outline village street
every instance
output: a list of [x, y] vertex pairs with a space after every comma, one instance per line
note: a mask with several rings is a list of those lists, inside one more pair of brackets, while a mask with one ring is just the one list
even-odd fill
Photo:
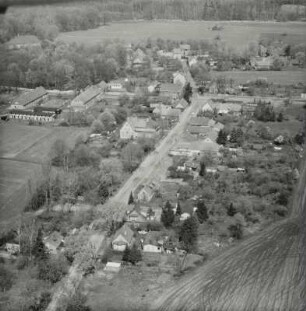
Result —
[[168, 155], [169, 150], [180, 140], [190, 117], [196, 114], [208, 97], [204, 97], [199, 98], [198, 95], [194, 95], [191, 104], [182, 114], [179, 121], [171, 130], [168, 134], [159, 144], [154, 151], [147, 156], [138, 168], [117, 193], [109, 200], [108, 204], [115, 208], [120, 208], [119, 218], [125, 211], [130, 193], [136, 189], [140, 185], [165, 178], [165, 174], [169, 165], [171, 164], [171, 159]]

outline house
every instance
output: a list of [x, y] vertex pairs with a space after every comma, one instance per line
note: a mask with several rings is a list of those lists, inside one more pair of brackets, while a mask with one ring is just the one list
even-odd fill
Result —
[[112, 241], [112, 248], [117, 251], [124, 251], [127, 247], [131, 247], [133, 243], [134, 239], [134, 237], [133, 239], [134, 234], [133, 230], [125, 223], [120, 229], [118, 229]]
[[54, 231], [52, 234], [45, 238], [44, 238], [43, 242], [49, 253], [53, 254], [57, 254], [57, 253], [64, 244], [64, 239], [62, 235], [57, 231]]
[[43, 87], [39, 87], [31, 91], [21, 95], [16, 99], [13, 102], [13, 103], [10, 108], [13, 109], [25, 109], [25, 108], [30, 106], [34, 106], [48, 97], [48, 93]]
[[185, 85], [187, 81], [186, 77], [181, 73], [180, 72], [177, 72], [173, 73], [173, 83], [175, 84], [179, 84], [183, 86], [185, 86]]
[[182, 111], [186, 109], [189, 105], [187, 101], [183, 98], [182, 98], [175, 107], [176, 109], [180, 109]]
[[191, 48], [189, 44], [181, 44], [180, 47], [181, 52], [184, 57], [188, 56], [190, 53]]
[[163, 83], [160, 85], [159, 94], [162, 96], [169, 97], [174, 100], [179, 99], [182, 95], [183, 89], [182, 85], [178, 84], [167, 83]]
[[156, 123], [152, 120], [148, 118], [130, 117], [128, 117], [127, 121], [124, 123], [120, 130], [120, 138], [123, 139], [133, 139], [137, 138], [142, 137], [152, 138], [156, 136], [157, 132], [157, 127]]
[[218, 132], [223, 129], [224, 129], [224, 125], [222, 123], [218, 122], [215, 124], [214, 123], [213, 129], [217, 132]]
[[229, 114], [229, 113], [234, 115], [235, 116], [240, 116], [242, 111], [242, 107], [240, 104], [234, 103], [220, 103], [218, 104], [214, 104], [213, 107], [217, 113], [218, 114], [220, 115]]
[[152, 113], [155, 115], [160, 116], [164, 116], [168, 113], [166, 112], [172, 109], [171, 106], [169, 106], [162, 104], [157, 104]]
[[212, 127], [215, 123], [216, 122], [212, 119], [211, 119], [204, 117], [192, 117], [189, 122], [188, 124], [191, 126], [208, 127]]
[[121, 263], [119, 262], [107, 262], [105, 267], [104, 270], [110, 272], [119, 272], [121, 268]]
[[139, 188], [137, 192], [136, 190], [137, 196], [137, 200], [141, 202], [147, 202], [151, 201], [155, 193], [155, 189], [152, 186], [148, 185], [144, 185], [146, 186], [141, 186], [140, 189]]
[[126, 221], [137, 225], [144, 223], [148, 221], [154, 221], [159, 222], [161, 217], [161, 213], [162, 211], [160, 207], [154, 206], [149, 206], [137, 203], [133, 206], [131, 210], [127, 211], [126, 216]]
[[251, 58], [250, 62], [252, 67], [256, 70], [270, 70], [273, 64], [273, 58], [271, 57], [260, 57], [259, 56]]
[[155, 81], [151, 83], [150, 83], [148, 87], [148, 92], [151, 93], [158, 92], [159, 90], [160, 83], [161, 82]]
[[198, 62], [197, 57], [189, 57], [188, 60], [189, 67], [191, 67], [197, 64]]
[[151, 231], [147, 233], [143, 239], [141, 239], [142, 246], [143, 252], [159, 253], [163, 252], [163, 246], [164, 242], [160, 231]]
[[15, 243], [7, 243], [6, 242], [5, 247], [6, 252], [10, 254], [11, 255], [15, 255], [19, 253], [20, 253], [20, 245]]
[[216, 174], [217, 172], [217, 168], [213, 167], [206, 167], [205, 171], [207, 172], [205, 173]]
[[216, 143], [212, 141], [196, 140], [198, 141], [194, 141], [182, 142], [180, 143], [169, 151], [169, 155], [174, 156], [178, 156], [195, 157], [200, 156], [206, 153], [210, 153], [214, 156], [219, 156], [219, 152], [220, 146]]
[[181, 60], [184, 54], [183, 53], [181, 49], [179, 48], [174, 48], [172, 51], [173, 59], [176, 59]]
[[100, 90], [97, 86], [90, 86], [78, 95], [70, 104], [74, 111], [83, 111], [87, 109], [96, 103], [96, 99], [98, 95], [99, 95], [101, 91]]
[[21, 35], [23, 36], [18, 36], [11, 39], [11, 40], [6, 43], [7, 48], [11, 50], [14, 49], [18, 49], [32, 47], [39, 47], [40, 45], [40, 41], [36, 36], [32, 35]]
[[180, 217], [180, 221], [184, 221], [188, 219], [189, 217], [190, 219], [190, 214], [188, 213], [182, 213]]
[[212, 112], [213, 114], [214, 110], [210, 104], [209, 103], [205, 103], [205, 104], [202, 108], [202, 112], [207, 112], [205, 111]]

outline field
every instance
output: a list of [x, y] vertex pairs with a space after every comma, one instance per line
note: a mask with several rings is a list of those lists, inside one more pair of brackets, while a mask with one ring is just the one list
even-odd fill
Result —
[[41, 179], [42, 165], [48, 159], [51, 147], [54, 141], [60, 138], [64, 138], [70, 146], [74, 145], [75, 140], [77, 136], [85, 131], [81, 128], [48, 128], [40, 126], [30, 126], [9, 122], [10, 123], [0, 124], [0, 143], [1, 147], [0, 158], [0, 183], [1, 187], [0, 196], [0, 221], [3, 223], [17, 215], [22, 211], [30, 197], [30, 195], [38, 185]]
[[[222, 40], [234, 49], [240, 49], [244, 47], [251, 41], [257, 41], [266, 34], [285, 34], [286, 32], [288, 39], [293, 33], [300, 43], [306, 40], [306, 31], [304, 23], [296, 23], [257, 22], [245, 21], [241, 22], [229, 21], [220, 22], [212, 21], [136, 21], [132, 22], [113, 23], [107, 26], [103, 26], [98, 28], [85, 31], [77, 31], [61, 33], [57, 39], [67, 42], [76, 42], [91, 45], [101, 43], [105, 40], [110, 39], [118, 39], [127, 42], [137, 42], [145, 40], [148, 38], [158, 38], [178, 40], [186, 40], [190, 39], [197, 40], [201, 39], [206, 40], [214, 39], [218, 34]], [[211, 28], [216, 24], [224, 26], [223, 31], [212, 31]]]
[[212, 77], [215, 78], [220, 77], [224, 77], [228, 79], [234, 79], [235, 83], [240, 84], [245, 83], [249, 81], [254, 81], [262, 78], [266, 78], [269, 83], [273, 83], [283, 85], [291, 85], [301, 83], [306, 84], [306, 70], [291, 70], [289, 71], [237, 71], [217, 72], [215, 71], [211, 73]]

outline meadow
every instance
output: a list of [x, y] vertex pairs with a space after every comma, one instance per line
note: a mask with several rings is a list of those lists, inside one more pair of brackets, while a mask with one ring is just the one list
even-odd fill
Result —
[[64, 139], [71, 148], [74, 145], [76, 138], [85, 131], [83, 128], [48, 128], [40, 126], [31, 126], [10, 122], [4, 124], [0, 124], [0, 143], [1, 147], [0, 158], [0, 216], [1, 224], [3, 224], [20, 214], [28, 202], [32, 193], [42, 180], [43, 165], [48, 159], [53, 143], [58, 139]]
[[[98, 28], [85, 31], [76, 31], [61, 33], [57, 39], [66, 42], [73, 42], [82, 43], [86, 45], [92, 45], [101, 43], [105, 40], [110, 39], [116, 39], [128, 42], [132, 42], [136, 43], [151, 38], [158, 38], [178, 40], [208, 40], [215, 39], [217, 35], [229, 46], [237, 50], [243, 48], [252, 41], [257, 41], [265, 35], [271, 36], [271, 34], [284, 35], [289, 39], [293, 34], [296, 42], [305, 42], [306, 36], [305, 24], [296, 22], [292, 23], [274, 22], [232, 21], [224, 21], [220, 22], [212, 21], [181, 21], [177, 20], [169, 21], [137, 21], [112, 23], [106, 26], [102, 26]], [[212, 31], [211, 28], [216, 24], [225, 27], [220, 31]]]
[[220, 77], [224, 77], [228, 79], [233, 79], [235, 83], [240, 84], [245, 83], [249, 81], [256, 81], [254, 80], [265, 78], [269, 83], [273, 83], [283, 85], [290, 85], [302, 83], [305, 84], [306, 80], [306, 69], [302, 70], [297, 70], [275, 71], [233, 71], [219, 72], [215, 71], [211, 73], [212, 77], [215, 78]]

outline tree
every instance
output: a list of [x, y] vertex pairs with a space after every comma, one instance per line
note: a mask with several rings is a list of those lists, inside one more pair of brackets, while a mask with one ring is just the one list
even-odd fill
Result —
[[40, 261], [41, 260], [43, 261], [47, 259], [48, 257], [46, 248], [43, 242], [43, 235], [41, 227], [40, 229], [39, 227], [35, 243], [33, 247], [33, 255], [36, 259]]
[[298, 145], [302, 145], [304, 144], [305, 136], [303, 133], [299, 133], [295, 135], [294, 140]]
[[283, 120], [283, 116], [282, 112], [280, 112], [277, 117], [277, 121], [280, 122], [284, 121]]
[[67, 259], [62, 255], [58, 255], [60, 256], [52, 257], [46, 261], [42, 262], [39, 263], [38, 270], [38, 278], [44, 280], [50, 281], [51, 283], [55, 283], [62, 279], [62, 277], [66, 275], [68, 271], [68, 264]]
[[228, 228], [229, 232], [230, 230], [231, 237], [232, 237], [239, 240], [240, 239], [241, 239], [243, 235], [242, 228], [241, 224], [237, 223], [237, 224], [230, 225]]
[[105, 128], [103, 124], [100, 120], [94, 120], [91, 125], [91, 133], [98, 134], [102, 133], [103, 132]]
[[164, 225], [166, 228], [171, 227], [171, 226], [174, 221], [174, 215], [173, 208], [170, 202], [168, 201], [167, 201], [164, 208], [163, 208], [161, 216], [161, 221]]
[[197, 203], [197, 208], [196, 212], [199, 222], [202, 223], [208, 219], [208, 215], [207, 208], [203, 200], [199, 200]]
[[195, 251], [196, 251], [197, 246], [198, 228], [198, 223], [197, 219], [193, 216], [184, 221], [180, 229], [179, 236], [179, 240], [181, 244], [182, 249], [183, 249], [188, 253]]
[[225, 145], [227, 141], [227, 135], [225, 131], [224, 130], [220, 130], [218, 134], [217, 140], [216, 141], [218, 144]]
[[176, 215], [179, 216], [182, 214], [181, 206], [179, 200], [177, 203]]
[[237, 211], [233, 204], [234, 203], [230, 203], [229, 207], [227, 209], [227, 215], [232, 217], [233, 216], [237, 213]]
[[133, 194], [131, 191], [128, 201], [128, 205], [129, 205], [134, 203], [134, 199]]
[[143, 149], [142, 148], [139, 144], [132, 142], [130, 142], [122, 149], [121, 156], [123, 163], [124, 168], [128, 171], [132, 172], [133, 170], [137, 168], [143, 157], [144, 153]]
[[135, 243], [131, 248], [126, 247], [126, 248], [123, 254], [122, 260], [128, 262], [132, 263], [134, 266], [137, 262], [141, 261], [142, 257], [141, 252], [136, 245]]
[[203, 177], [204, 176], [206, 172], [206, 168], [205, 163], [201, 161], [200, 166], [200, 168], [199, 175]]
[[91, 311], [91, 308], [88, 306], [86, 306], [86, 297], [80, 293], [78, 292], [72, 297], [68, 303], [66, 310], [67, 311]]
[[192, 95], [192, 88], [189, 82], [188, 82], [185, 87], [183, 93], [183, 97], [189, 104], [191, 103], [191, 99], [190, 99]]

